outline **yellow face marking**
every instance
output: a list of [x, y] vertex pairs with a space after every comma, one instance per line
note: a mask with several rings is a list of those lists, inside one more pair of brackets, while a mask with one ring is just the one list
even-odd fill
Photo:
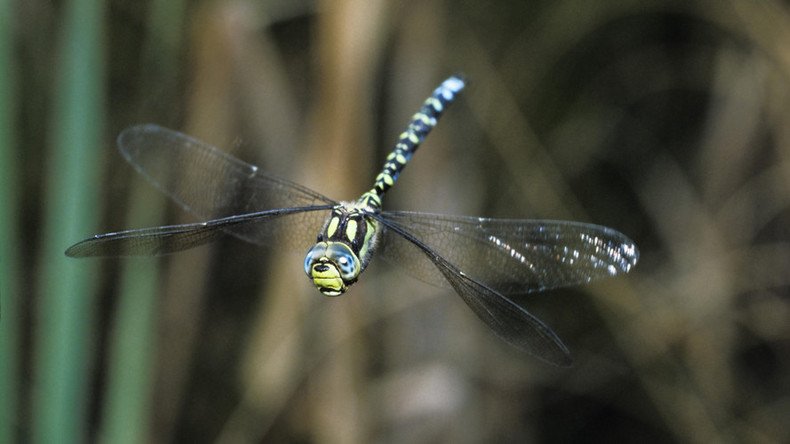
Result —
[[314, 281], [321, 280], [331, 280], [340, 279], [340, 274], [337, 268], [333, 264], [329, 263], [320, 263], [323, 265], [327, 265], [326, 270], [320, 271], [313, 268], [311, 271], [312, 277]]
[[338, 227], [340, 221], [338, 217], [332, 217], [327, 227], [327, 237], [332, 237], [335, 233]]
[[346, 236], [349, 241], [354, 241], [355, 237], [356, 239], [358, 225], [356, 220], [351, 219], [347, 221], [346, 230]]
[[325, 270], [318, 270], [314, 267], [311, 267], [310, 276], [315, 286], [324, 294], [330, 296], [336, 296], [341, 294], [346, 290], [346, 286], [341, 277], [338, 268], [333, 264], [328, 262], [324, 262], [321, 264], [326, 265]]
[[341, 278], [314, 278], [313, 281], [315, 286], [324, 294], [330, 296], [336, 296], [342, 294], [345, 290], [345, 286]]
[[344, 292], [340, 290], [329, 290], [325, 288], [322, 290], [320, 290], [324, 295], [332, 297], [336, 296], [340, 296]]

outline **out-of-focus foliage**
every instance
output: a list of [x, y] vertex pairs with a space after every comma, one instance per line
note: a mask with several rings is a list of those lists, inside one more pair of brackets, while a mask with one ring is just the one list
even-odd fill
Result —
[[[784, 442], [790, 440], [790, 300], [790, 242], [790, 8], [777, 1], [407, 1], [165, 1], [0, 1], [0, 228], [3, 237], [0, 261], [0, 441], [103, 439], [107, 441], [338, 442], [721, 441]], [[72, 260], [61, 254], [69, 244], [100, 231], [193, 221], [132, 172], [113, 148], [115, 136], [126, 126], [150, 121], [197, 136], [271, 172], [340, 199], [352, 199], [368, 188], [400, 131], [433, 87], [453, 72], [464, 72], [470, 84], [421, 148], [385, 201], [387, 208], [499, 217], [577, 219], [613, 227], [637, 241], [643, 257], [631, 275], [585, 287], [528, 296], [519, 301], [553, 327], [574, 352], [574, 368], [552, 368], [499, 342], [451, 291], [424, 285], [392, 264], [375, 261], [347, 296], [330, 300], [315, 292], [301, 270], [303, 255], [276, 244], [262, 249], [233, 239], [177, 255], [129, 260]]]

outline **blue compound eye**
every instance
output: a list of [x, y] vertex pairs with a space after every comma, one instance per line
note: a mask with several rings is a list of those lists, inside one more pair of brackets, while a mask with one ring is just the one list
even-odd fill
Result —
[[326, 256], [336, 264], [344, 281], [350, 281], [356, 279], [360, 272], [359, 262], [356, 256], [348, 246], [342, 243], [334, 243], [329, 245], [326, 251]]
[[326, 255], [326, 243], [318, 243], [311, 248], [307, 253], [304, 263], [304, 270], [307, 275], [310, 276], [312, 275], [311, 269], [313, 264], [319, 260], [322, 257]]

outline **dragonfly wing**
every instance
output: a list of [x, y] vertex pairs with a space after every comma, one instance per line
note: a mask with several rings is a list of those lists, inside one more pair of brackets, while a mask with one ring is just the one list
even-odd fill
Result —
[[[521, 294], [586, 283], [599, 279], [626, 273], [636, 264], [639, 254], [634, 242], [618, 231], [598, 225], [565, 221], [494, 219], [402, 212], [384, 212], [379, 217], [389, 226], [407, 232], [472, 278], [504, 294]], [[425, 259], [419, 257], [393, 235], [385, 232], [381, 245], [381, 255], [404, 266], [419, 278], [431, 283], [439, 283], [439, 273], [434, 270], [426, 271]]]
[[98, 235], [75, 244], [66, 251], [67, 256], [76, 257], [146, 256], [168, 254], [188, 249], [212, 242], [227, 234], [224, 230], [230, 230], [240, 226], [250, 229], [259, 230], [266, 227], [271, 228], [271, 223], [276, 220], [285, 220], [308, 213], [316, 213], [332, 208], [328, 206], [322, 207], [313, 206], [309, 207], [281, 209], [226, 217], [205, 222], [136, 229]]
[[[307, 188], [289, 181], [266, 174], [253, 165], [244, 162], [210, 145], [181, 133], [151, 124], [129, 127], [118, 136], [118, 148], [126, 160], [150, 182], [182, 207], [202, 219], [217, 219], [243, 214], [256, 213], [283, 208], [335, 205], [335, 201]], [[256, 230], [250, 225], [232, 225], [222, 227], [227, 233], [257, 244], [267, 244], [272, 238], [271, 230]], [[297, 227], [317, 231], [322, 221], [309, 217]]]
[[210, 229], [201, 223], [187, 224], [128, 230], [97, 235], [73, 245], [66, 250], [65, 254], [70, 257], [78, 258], [93, 257], [150, 256], [173, 253], [206, 244], [226, 235], [224, 231], [217, 229]]
[[567, 348], [552, 330], [536, 317], [501, 293], [471, 277], [447, 260], [437, 251], [401, 228], [385, 219], [381, 222], [390, 229], [392, 240], [396, 236], [402, 240], [399, 246], [401, 252], [408, 251], [407, 256], [411, 259], [420, 256], [434, 265], [429, 267], [438, 272], [449, 285], [455, 290], [478, 317], [493, 330], [495, 334], [514, 346], [550, 363], [560, 366], [570, 366], [572, 359]]

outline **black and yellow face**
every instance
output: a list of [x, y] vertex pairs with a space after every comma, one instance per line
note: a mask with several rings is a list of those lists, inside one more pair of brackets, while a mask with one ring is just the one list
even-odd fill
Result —
[[319, 242], [308, 251], [304, 265], [306, 274], [310, 277], [319, 291], [328, 296], [338, 296], [344, 293], [350, 284], [356, 281], [362, 269], [360, 260], [347, 244], [340, 242], [333, 242]]
[[371, 197], [364, 195], [359, 201], [340, 205], [333, 210], [315, 244], [307, 253], [304, 264], [304, 271], [322, 293], [329, 296], [338, 296], [344, 293], [350, 285], [354, 283], [369, 262], [376, 237], [377, 223], [366, 214], [371, 210]]

